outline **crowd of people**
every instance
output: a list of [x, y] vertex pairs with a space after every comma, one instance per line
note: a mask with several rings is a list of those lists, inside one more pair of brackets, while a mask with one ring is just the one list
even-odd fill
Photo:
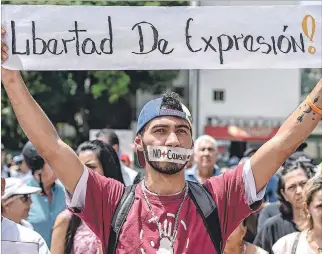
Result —
[[[315, 236], [322, 229], [319, 216], [322, 212], [322, 171], [314, 161], [302, 151], [297, 151], [288, 158], [271, 180], [275, 182], [271, 186], [267, 186], [261, 207], [256, 213], [251, 214], [240, 223], [228, 238], [224, 253], [244, 253], [239, 251], [245, 249], [245, 253], [292, 253], [293, 243], [297, 241], [298, 253], [307, 253], [311, 246], [320, 245], [311, 240], [312, 231]], [[44, 239], [49, 250], [45, 250], [41, 253], [63, 254], [68, 253], [80, 254], [85, 253], [104, 253], [101, 241], [85, 222], [67, 208], [65, 200], [65, 193], [63, 185], [57, 178], [52, 170], [43, 160], [32, 143], [27, 142], [20, 155], [14, 157], [13, 161], [7, 160], [13, 156], [6, 154], [2, 145], [2, 175], [6, 180], [6, 185], [2, 200], [2, 216], [18, 224], [36, 232]], [[118, 136], [111, 130], [103, 130], [97, 135], [97, 139], [80, 144], [76, 152], [83, 164], [88, 168], [107, 178], [112, 178], [127, 186], [140, 182], [144, 177], [135, 170], [126, 166], [124, 161], [131, 165], [129, 157], [120, 152]], [[215, 139], [207, 135], [203, 135], [196, 139], [194, 146], [194, 152], [184, 170], [186, 180], [202, 183], [214, 176], [225, 174], [244, 161], [249, 155], [249, 151], [244, 152], [245, 157], [238, 161], [234, 160], [236, 164], [220, 168], [217, 163], [218, 153], [218, 147]], [[28, 169], [20, 170], [21, 164]], [[272, 201], [272, 196], [276, 196], [277, 200]], [[308, 212], [310, 205], [312, 210]], [[308, 214], [315, 217], [308, 217]], [[253, 154], [257, 151], [253, 149]]]
[[[10, 220], [37, 232], [41, 235], [52, 253], [102, 253], [98, 238], [82, 220], [67, 209], [65, 199], [65, 192], [62, 183], [58, 180], [53, 171], [39, 154], [33, 144], [29, 141], [25, 145], [19, 155], [14, 156], [11, 161], [12, 155], [6, 153], [4, 145], [2, 145], [1, 177], [5, 179], [5, 189], [2, 198], [2, 215]], [[76, 152], [83, 164], [88, 168], [103, 176], [114, 179], [127, 186], [131, 185], [140, 181], [143, 176], [135, 170], [129, 167], [131, 165], [130, 156], [125, 153], [120, 153], [119, 142], [118, 136], [111, 130], [104, 129], [99, 132], [95, 140], [85, 142], [79, 145]], [[18, 162], [15, 158], [19, 158]]]
[[[221, 168], [217, 164], [218, 148], [215, 138], [205, 135], [193, 140], [192, 118], [189, 111], [176, 93], [169, 92], [156, 99], [150, 101], [143, 107], [139, 116], [134, 143], [140, 166], [145, 168], [145, 176], [130, 168], [131, 162], [128, 156], [122, 154], [117, 135], [112, 130], [102, 130], [93, 141], [87, 141], [79, 145], [75, 151], [60, 139], [54, 127], [29, 92], [19, 72], [2, 68], [2, 81], [20, 124], [29, 140], [22, 149], [21, 154], [6, 161], [5, 147], [2, 146], [1, 182], [2, 192], [2, 246], [9, 246], [14, 242], [25, 243], [24, 252], [37, 246], [30, 254], [37, 253], [65, 254], [98, 253], [207, 253], [244, 254], [267, 253], [322, 254], [322, 169], [298, 147], [307, 138], [322, 118], [322, 79], [311, 92], [309, 96], [288, 118], [281, 127], [275, 137], [257, 149], [246, 152], [244, 158], [230, 160], [229, 167]], [[2, 61], [6, 61], [8, 47], [2, 42]]]

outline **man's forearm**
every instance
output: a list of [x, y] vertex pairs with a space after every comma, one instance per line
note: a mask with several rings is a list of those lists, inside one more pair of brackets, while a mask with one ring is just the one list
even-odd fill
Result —
[[[276, 135], [271, 140], [264, 144], [252, 158], [251, 160], [251, 164], [255, 180], [257, 192], [260, 191], [281, 165], [297, 148], [310, 134], [321, 120], [321, 116], [312, 110], [312, 109], [304, 100], [288, 118], [280, 128]], [[322, 110], [322, 78], [309, 95], [313, 104]]]
[[[285, 122], [281, 127], [277, 133], [276, 136], [280, 138], [284, 142], [280, 142], [280, 148], [284, 151], [293, 152], [311, 133], [320, 121], [322, 116], [313, 111], [311, 107], [304, 100], [297, 108], [293, 113]], [[322, 109], [322, 78], [309, 95], [310, 98], [316, 107]], [[283, 159], [286, 160], [289, 154]]]
[[25, 133], [32, 143], [36, 146], [39, 153], [44, 157], [52, 151], [55, 151], [57, 143], [59, 137], [54, 127], [43, 111], [37, 103], [32, 97], [27, 88], [19, 72], [15, 71], [9, 78], [3, 78], [3, 84], [6, 91], [21, 127]]

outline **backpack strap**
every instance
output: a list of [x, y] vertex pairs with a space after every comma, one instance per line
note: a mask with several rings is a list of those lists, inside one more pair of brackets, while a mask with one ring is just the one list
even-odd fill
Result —
[[137, 184], [141, 182], [144, 178], [144, 177], [141, 172], [138, 172], [138, 173], [133, 182], [133, 184]]
[[[203, 185], [194, 182], [188, 181], [189, 190], [189, 194], [196, 207], [198, 212], [202, 219], [209, 235], [211, 239], [218, 254], [222, 254], [222, 238], [219, 218], [218, 213], [217, 206], [212, 197], [208, 189]], [[110, 230], [109, 240], [107, 248], [107, 254], [115, 254], [116, 249], [120, 232], [132, 205], [134, 201], [136, 184], [130, 186], [126, 187], [122, 197], [115, 211], [113, 216], [111, 225]]]
[[117, 247], [118, 240], [120, 232], [132, 205], [134, 201], [135, 195], [135, 191], [137, 184], [136, 184], [129, 186], [125, 187], [125, 189], [121, 199], [114, 213], [111, 224], [108, 245], [106, 248], [107, 252], [107, 254], [114, 254]]
[[196, 207], [200, 215], [203, 220], [204, 224], [218, 254], [222, 254], [222, 237], [220, 223], [219, 219], [217, 206], [210, 193], [206, 186], [192, 181], [188, 181], [190, 196]]
[[291, 254], [295, 254], [297, 249], [298, 244], [301, 233], [299, 231], [296, 236], [295, 240], [292, 246], [291, 253]]

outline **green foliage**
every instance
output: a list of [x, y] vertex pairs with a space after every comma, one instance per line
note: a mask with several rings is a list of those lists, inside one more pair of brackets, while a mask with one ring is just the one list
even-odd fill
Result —
[[92, 93], [95, 99], [96, 98], [100, 97], [104, 92], [109, 92], [109, 102], [112, 103], [116, 101], [121, 97], [127, 95], [129, 91], [128, 86], [130, 82], [130, 77], [123, 71], [95, 71], [91, 74], [96, 80], [95, 84], [92, 85], [91, 90]]
[[[148, 91], [154, 94], [162, 92], [171, 85], [171, 81], [177, 76], [178, 71], [45, 71], [39, 72], [34, 71], [23, 73], [23, 77], [31, 93], [43, 109], [55, 126], [59, 129], [65, 124], [74, 127], [76, 133], [76, 137], [67, 137], [63, 139], [75, 149], [79, 143], [88, 139], [89, 129], [110, 127], [108, 128], [129, 128], [132, 119], [135, 119], [135, 113], [132, 109], [131, 99], [135, 98], [137, 89]], [[21, 149], [23, 145], [27, 140], [23, 132], [18, 123], [11, 106], [6, 93], [2, 91], [1, 96], [1, 131], [2, 141], [8, 149]], [[111, 1], [107, 2], [99, 1], [16, 1], [2, 1], [2, 4], [29, 4], [70, 5], [91, 5], [156, 6], [174, 6], [187, 5], [187, 1], [153, 1], [149, 2], [143, 1]]]

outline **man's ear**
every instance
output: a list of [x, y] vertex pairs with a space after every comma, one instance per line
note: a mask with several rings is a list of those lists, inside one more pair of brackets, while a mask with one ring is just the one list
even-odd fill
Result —
[[241, 232], [242, 234], [242, 239], [243, 239], [247, 232], [247, 227], [246, 226], [242, 226]]
[[120, 152], [119, 151], [119, 145], [117, 144], [115, 144], [112, 146], [116, 153]]
[[142, 137], [143, 136], [139, 135], [137, 136], [136, 136], [135, 140], [135, 144], [137, 151], [143, 151], [142, 138]]
[[39, 174], [43, 171], [39, 170], [37, 170], [33, 172], [33, 175], [36, 181], [39, 182], [40, 182], [40, 178]]
[[2, 212], [7, 212], [8, 210], [8, 204], [4, 204], [7, 203], [5, 201], [1, 201], [1, 208]]

